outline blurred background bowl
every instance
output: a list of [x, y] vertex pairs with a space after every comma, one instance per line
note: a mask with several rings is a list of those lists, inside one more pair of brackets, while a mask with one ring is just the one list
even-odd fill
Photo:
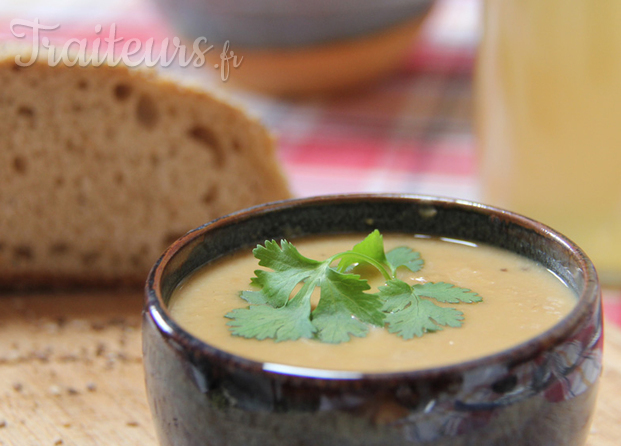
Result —
[[313, 45], [341, 39], [348, 39], [383, 30], [405, 22], [427, 11], [432, 0], [384, 0], [380, 2], [376, 0], [256, 0], [154, 0], [159, 6], [174, 28], [190, 37], [206, 36], [211, 43], [221, 43], [229, 39], [233, 44], [249, 48], [287, 48], [304, 45]]
[[231, 74], [230, 80], [251, 88], [281, 95], [299, 95], [340, 91], [358, 87], [393, 71], [403, 60], [434, 0], [339, 0], [153, 0], [175, 31], [185, 38], [192, 40], [202, 36], [217, 47], [207, 54], [217, 64], [223, 43], [229, 41], [231, 50], [245, 58], [241, 66]]

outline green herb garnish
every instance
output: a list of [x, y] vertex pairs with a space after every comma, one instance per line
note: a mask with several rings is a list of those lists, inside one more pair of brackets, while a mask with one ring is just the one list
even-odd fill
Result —
[[[467, 289], [441, 282], [410, 285], [396, 277], [396, 270], [402, 266], [416, 273], [424, 264], [419, 253], [407, 247], [399, 247], [385, 254], [382, 235], [376, 230], [350, 250], [339, 253], [323, 261], [306, 258], [288, 241], [268, 241], [252, 250], [260, 265], [273, 271], [257, 270], [250, 283], [258, 290], [241, 292], [239, 296], [249, 303], [249, 307], [236, 309], [226, 315], [232, 334], [248, 338], [264, 339], [273, 338], [276, 342], [304, 338], [312, 338], [329, 343], [347, 342], [351, 336], [365, 337], [370, 325], [381, 327], [386, 325], [389, 331], [407, 339], [427, 333], [442, 330], [442, 326], [460, 327], [463, 320], [463, 313], [453, 308], [436, 305], [431, 299], [445, 303], [474, 303], [483, 300], [479, 295]], [[370, 287], [365, 279], [352, 271], [359, 265], [371, 265], [382, 274], [386, 282], [376, 293], [368, 293]], [[316, 287], [320, 287], [320, 299], [315, 309], [311, 308], [311, 295]]]

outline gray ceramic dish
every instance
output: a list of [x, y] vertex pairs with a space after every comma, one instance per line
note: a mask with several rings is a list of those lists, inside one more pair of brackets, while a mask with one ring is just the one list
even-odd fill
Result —
[[[292, 445], [333, 446], [450, 445], [575, 446], [585, 444], [601, 369], [602, 331], [600, 290], [593, 265], [576, 245], [544, 225], [505, 211], [463, 201], [400, 195], [362, 195], [323, 197], [287, 201], [256, 207], [217, 220], [190, 232], [173, 244], [156, 263], [147, 280], [143, 327], [143, 350], [148, 396], [160, 443], [166, 446], [206, 445], [249, 446]], [[251, 247], [268, 239], [293, 238], [301, 235], [352, 232], [369, 233], [374, 227], [386, 232], [420, 233], [482, 242], [513, 251], [539, 262], [560, 276], [580, 297], [577, 306], [564, 320], [542, 335], [516, 347], [494, 355], [452, 366], [403, 373], [365, 374], [274, 368], [220, 351], [193, 337], [170, 318], [166, 305], [175, 286], [198, 267], [243, 247]]]
[[176, 30], [188, 38], [206, 37], [210, 43], [219, 44], [228, 40], [234, 48], [241, 46], [247, 48], [290, 48], [299, 46], [320, 44], [343, 39], [349, 39], [380, 31], [405, 22], [427, 12], [433, 4], [432, 0], [328, 0], [308, 0], [304, 1], [284, 0], [154, 0], [162, 12]]

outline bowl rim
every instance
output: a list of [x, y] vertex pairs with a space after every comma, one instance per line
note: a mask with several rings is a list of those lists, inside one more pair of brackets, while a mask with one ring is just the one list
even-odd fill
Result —
[[[148, 276], [145, 286], [145, 296], [143, 308], [143, 332], [146, 319], [150, 320], [161, 335], [178, 349], [189, 352], [193, 358], [210, 358], [216, 361], [226, 362], [230, 367], [244, 369], [251, 372], [272, 374], [275, 380], [294, 380], [299, 383], [324, 385], [326, 380], [335, 381], [393, 382], [403, 380], [429, 380], [444, 376], [454, 376], [470, 370], [505, 363], [520, 364], [529, 360], [563, 342], [574, 330], [586, 314], [590, 314], [593, 309], [601, 305], [601, 291], [595, 267], [584, 251], [568, 238], [544, 224], [514, 212], [468, 200], [416, 194], [370, 193], [366, 194], [338, 194], [286, 199], [257, 205], [217, 218], [191, 230], [171, 244], [154, 264]], [[438, 204], [498, 217], [529, 229], [562, 245], [576, 258], [584, 279], [576, 305], [563, 319], [539, 335], [515, 346], [492, 354], [453, 364], [413, 370], [374, 373], [299, 367], [251, 360], [217, 348], [194, 336], [179, 325], [171, 316], [163, 300], [161, 292], [161, 280], [165, 267], [175, 255], [193, 240], [214, 229], [275, 211], [293, 207], [331, 203], [336, 204], [369, 201], [410, 201], [431, 205]]]

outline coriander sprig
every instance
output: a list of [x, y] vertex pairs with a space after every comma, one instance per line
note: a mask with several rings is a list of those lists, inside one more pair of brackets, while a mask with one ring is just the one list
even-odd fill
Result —
[[[256, 247], [253, 252], [260, 265], [272, 270], [256, 270], [251, 283], [257, 290], [240, 292], [240, 297], [248, 303], [249, 307], [236, 309], [225, 315], [231, 320], [227, 323], [233, 335], [262, 340], [268, 338], [280, 341], [310, 338], [329, 343], [347, 342], [351, 336], [365, 337], [371, 325], [381, 327], [386, 325], [389, 331], [407, 339], [430, 332], [441, 330], [443, 326], [460, 327], [464, 314], [455, 309], [437, 305], [429, 299], [447, 303], [480, 302], [482, 298], [469, 290], [444, 283], [430, 283], [410, 285], [396, 277], [396, 269], [404, 267], [416, 272], [425, 265], [419, 253], [407, 247], [399, 247], [385, 254], [382, 235], [376, 230], [350, 250], [338, 253], [322, 261], [310, 259], [300, 254], [293, 244], [283, 239], [279, 245], [274, 239]], [[379, 288], [378, 293], [370, 293], [367, 280], [352, 272], [354, 266], [369, 264], [379, 271], [386, 281], [386, 285]], [[315, 309], [311, 308], [311, 295], [316, 287], [320, 287], [320, 299]], [[293, 294], [299, 283], [303, 285]]]

